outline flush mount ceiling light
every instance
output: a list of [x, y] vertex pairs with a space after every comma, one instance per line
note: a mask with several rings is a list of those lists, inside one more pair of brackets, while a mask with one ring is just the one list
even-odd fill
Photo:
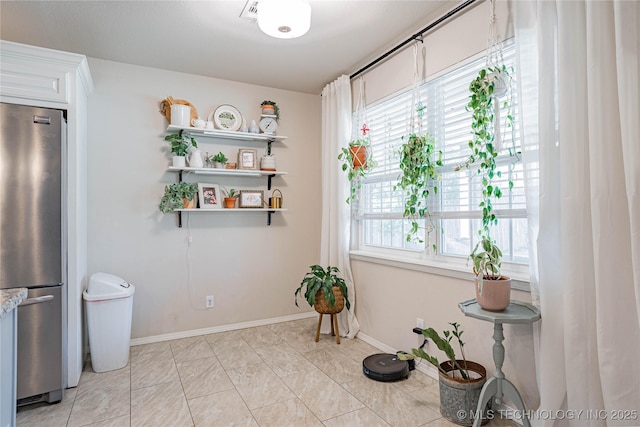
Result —
[[289, 39], [302, 36], [307, 33], [310, 27], [311, 9], [308, 3], [304, 0], [259, 0], [257, 7], [257, 19], [259, 28], [265, 33], [270, 36], [278, 38]]

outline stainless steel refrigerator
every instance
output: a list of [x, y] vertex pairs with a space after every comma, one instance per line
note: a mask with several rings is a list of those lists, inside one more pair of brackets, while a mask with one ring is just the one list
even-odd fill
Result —
[[66, 337], [66, 294], [65, 279], [66, 249], [64, 228], [65, 212], [63, 200], [66, 193], [65, 167], [66, 123], [63, 111], [59, 110], [0, 103], [0, 288], [28, 287], [28, 298], [18, 306], [17, 395], [19, 405], [42, 401], [55, 402], [62, 400], [66, 379], [65, 365]]

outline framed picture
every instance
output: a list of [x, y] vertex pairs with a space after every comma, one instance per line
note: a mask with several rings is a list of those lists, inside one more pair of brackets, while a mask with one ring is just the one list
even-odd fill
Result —
[[248, 170], [254, 170], [258, 169], [257, 164], [257, 149], [240, 149], [238, 153], [238, 168]]
[[198, 183], [199, 195], [199, 203], [201, 209], [217, 209], [222, 207], [221, 201], [222, 195], [218, 184], [202, 183]]
[[239, 201], [239, 208], [262, 208], [263, 204], [264, 192], [261, 190], [240, 190]]

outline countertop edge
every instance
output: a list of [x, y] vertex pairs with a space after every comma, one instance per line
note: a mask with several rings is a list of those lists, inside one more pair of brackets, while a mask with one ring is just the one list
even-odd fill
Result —
[[3, 318], [5, 314], [10, 312], [17, 307], [20, 303], [26, 299], [27, 295], [27, 288], [13, 288], [9, 289], [0, 289], [0, 318]]

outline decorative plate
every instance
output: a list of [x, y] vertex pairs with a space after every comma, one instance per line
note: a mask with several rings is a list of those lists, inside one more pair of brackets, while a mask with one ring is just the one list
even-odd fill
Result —
[[208, 121], [213, 121], [218, 129], [230, 131], [236, 131], [240, 129], [242, 125], [242, 116], [238, 109], [230, 105], [219, 105], [208, 117]]

